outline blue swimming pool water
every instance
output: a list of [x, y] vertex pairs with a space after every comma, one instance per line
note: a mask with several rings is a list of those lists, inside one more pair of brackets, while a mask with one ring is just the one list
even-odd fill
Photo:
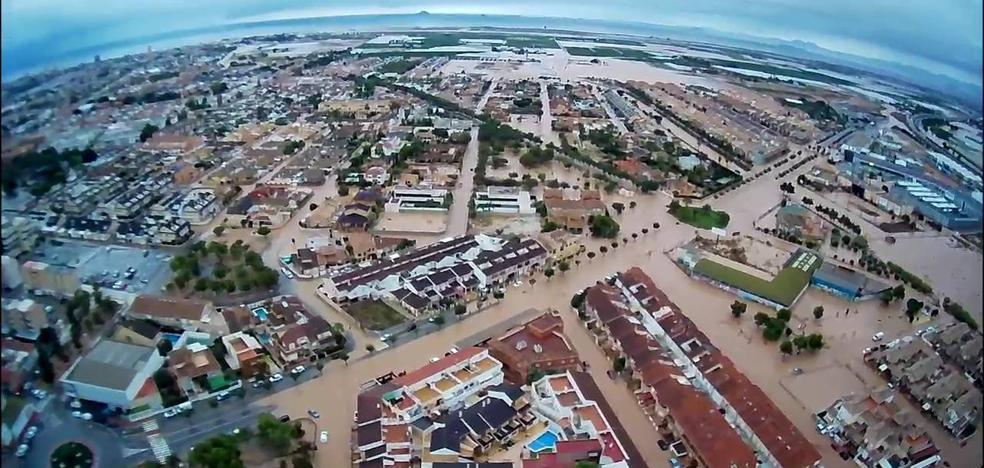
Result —
[[179, 340], [181, 335], [177, 334], [167, 333], [163, 333], [162, 335], [164, 339], [168, 340], [173, 346]]
[[531, 442], [527, 446], [532, 452], [536, 453], [548, 450], [555, 450], [558, 437], [556, 434], [550, 431], [546, 431]]
[[269, 343], [269, 336], [265, 333], [259, 333], [257, 336], [260, 343], [265, 345]]
[[268, 311], [263, 307], [259, 307], [252, 310], [252, 312], [256, 318], [262, 322], [267, 321], [268, 315]]

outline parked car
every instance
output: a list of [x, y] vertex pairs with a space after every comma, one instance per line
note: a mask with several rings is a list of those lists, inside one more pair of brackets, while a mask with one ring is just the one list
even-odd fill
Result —
[[285, 414], [286, 415], [282, 415], [279, 419], [279, 421], [285, 423], [290, 421], [290, 416]]
[[177, 408], [173, 408], [166, 410], [162, 415], [166, 418], [170, 418], [175, 416], [179, 414], [180, 412]]
[[70, 402], [69, 406], [74, 409], [78, 409], [82, 407], [81, 401], [77, 400], [72, 400], [74, 401]]
[[801, 368], [797, 367], [796, 367], [792, 369], [792, 374], [795, 375], [799, 375], [803, 373], [803, 371]]
[[309, 408], [308, 413], [312, 418], [317, 419], [320, 417], [320, 413], [317, 411]]
[[303, 365], [299, 365], [290, 370], [292, 374], [299, 374], [303, 373], [306, 369]]
[[32, 390], [31, 391], [31, 395], [40, 400], [42, 400], [46, 398], [48, 393], [44, 390], [40, 389], [34, 389]]
[[18, 458], [22, 458], [26, 455], [30, 448], [28, 444], [20, 444], [17, 448], [15, 454]]
[[872, 341], [876, 341], [875, 342], [882, 340], [884, 338], [885, 334], [884, 332], [878, 332], [872, 336]]
[[440, 360], [440, 358], [435, 356], [430, 359], [431, 364], [432, 363], [436, 362]]
[[319, 437], [319, 442], [323, 444], [328, 442], [328, 432], [326, 431], [321, 431]]
[[281, 374], [277, 373], [278, 374], [274, 374], [269, 377], [269, 381], [272, 383], [275, 383], [280, 381], [283, 380], [283, 376]]
[[39, 428], [36, 426], [30, 426], [26, 431], [24, 435], [24, 440], [29, 441], [35, 437], [39, 431]]
[[232, 395], [227, 391], [222, 391], [216, 396], [216, 400], [218, 401], [222, 401], [230, 397]]

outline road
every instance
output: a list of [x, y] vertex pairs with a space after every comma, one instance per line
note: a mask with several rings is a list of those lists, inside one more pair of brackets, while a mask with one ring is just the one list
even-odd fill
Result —
[[464, 154], [457, 186], [453, 192], [453, 202], [448, 214], [448, 222], [444, 237], [458, 236], [467, 233], [469, 221], [469, 204], [474, 186], [474, 171], [477, 166], [479, 145], [477, 127], [473, 127], [470, 131], [470, 139]]
[[540, 98], [542, 111], [540, 121], [540, 137], [547, 143], [553, 143], [560, 146], [560, 139], [553, 130], [552, 126], [553, 118], [551, 112], [548, 85], [544, 80], [540, 80]]
[[[810, 325], [823, 333], [829, 346], [819, 354], [783, 360], [772, 343], [763, 343], [750, 319], [736, 324], [727, 311], [735, 296], [690, 279], [662, 252], [693, 237], [694, 227], [677, 224], [664, 210], [670, 199], [663, 194], [646, 196], [646, 200], [617, 218], [627, 239], [634, 232], [641, 236], [592, 260], [582, 259], [582, 264], [552, 279], [536, 278], [536, 284], [510, 289], [502, 302], [480, 313], [390, 351], [379, 352], [347, 363], [333, 362], [325, 369], [324, 376], [263, 400], [294, 416], [314, 407], [324, 415], [321, 420], [332, 436], [329, 443], [317, 453], [319, 466], [346, 466], [349, 459], [349, 433], [355, 398], [361, 384], [389, 371], [420, 368], [430, 356], [440, 355], [452, 345], [532, 307], [562, 309], [567, 334], [582, 358], [591, 364], [592, 372], [629, 434], [644, 434], [634, 438], [647, 461], [654, 467], [664, 462], [664, 456], [651, 447], [652, 429], [625, 388], [610, 381], [604, 373], [609, 366], [567, 307], [567, 300], [576, 290], [594, 284], [602, 275], [640, 265], [724, 353], [734, 358], [737, 366], [759, 385], [803, 432], [825, 457], [825, 466], [848, 466], [829, 449], [829, 442], [813, 429], [812, 413], [820, 408], [800, 402], [808, 395], [793, 395], [780, 384], [794, 365], [808, 370], [851, 363], [869, 389], [883, 384], [882, 380], [865, 367], [858, 368], [861, 349], [870, 345], [869, 332], [880, 329], [890, 336], [911, 332], [912, 326], [902, 320], [900, 312], [886, 313], [878, 303], [848, 304], [832, 296], [810, 290], [794, 309], [794, 316], [804, 321], [814, 306], [822, 303], [829, 312], [850, 308], [858, 312], [848, 316], [826, 318]], [[735, 224], [729, 228], [758, 236], [751, 229], [751, 220], [780, 199], [779, 182], [767, 175], [715, 201], [714, 205], [736, 211], [732, 216]], [[979, 460], [980, 451], [969, 446], [961, 448], [944, 436], [934, 422], [927, 422], [927, 426], [951, 462]], [[812, 398], [827, 404], [840, 395], [829, 395], [828, 389], [818, 388]], [[597, 251], [602, 242], [587, 238], [588, 251]], [[748, 316], [766, 309], [750, 303]], [[807, 164], [787, 177], [809, 170]], [[655, 221], [663, 226], [658, 232], [651, 230]], [[640, 234], [643, 228], [649, 229], [649, 234]]]

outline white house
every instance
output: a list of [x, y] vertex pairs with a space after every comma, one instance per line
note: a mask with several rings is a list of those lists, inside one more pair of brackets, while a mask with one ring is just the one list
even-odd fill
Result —
[[[155, 348], [116, 341], [109, 339], [102, 339], [89, 352], [74, 363], [61, 379], [66, 394], [72, 397], [105, 404], [112, 408], [117, 408], [125, 410], [135, 409], [156, 399], [159, 405], [160, 398], [153, 381], [153, 374], [164, 364], [164, 359]], [[149, 383], [150, 389], [144, 389]]]

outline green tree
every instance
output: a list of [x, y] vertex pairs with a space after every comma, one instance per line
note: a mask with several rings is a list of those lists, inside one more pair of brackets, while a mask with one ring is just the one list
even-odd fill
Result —
[[914, 298], [910, 298], [906, 303], [906, 308], [905, 313], [910, 323], [914, 322], [916, 316], [923, 307], [924, 303]]
[[899, 284], [901, 285], [899, 285], [892, 289], [892, 294], [893, 300], [900, 300], [904, 298], [905, 296], [905, 289], [904, 285]]
[[792, 354], [793, 350], [793, 344], [790, 340], [786, 340], [780, 343], [780, 350], [783, 354], [787, 355]]
[[613, 364], [613, 370], [616, 372], [620, 372], [626, 368], [627, 361], [625, 357], [619, 356], [621, 357], [616, 358]]
[[463, 315], [467, 312], [467, 308], [465, 304], [459, 304], [461, 303], [454, 305], [454, 313], [459, 316]]
[[770, 320], [770, 316], [763, 312], [758, 312], [753, 316], [754, 321], [757, 326], [763, 326], [767, 324]]
[[173, 350], [173, 345], [170, 340], [166, 339], [162, 339], [157, 343], [156, 347], [159, 355], [166, 358], [169, 353]]
[[572, 308], [579, 309], [583, 305], [586, 295], [586, 291], [578, 294], [573, 295], [570, 304]]
[[798, 352], [799, 351], [809, 348], [809, 339], [805, 336], [799, 335], [793, 338], [793, 344], [796, 348]]
[[565, 261], [562, 261], [558, 263], [558, 268], [561, 272], [565, 272], [569, 270], [570, 268], [569, 263]]
[[553, 270], [554, 269], [549, 267], [544, 270], [544, 274], [547, 278], [551, 278], [553, 275], [554, 277], [555, 271]]
[[365, 347], [365, 348], [368, 353], [372, 353], [376, 350], [375, 346], [371, 344], [367, 344]]
[[526, 381], [527, 385], [530, 385], [544, 377], [546, 375], [543, 371], [538, 369], [534, 369], [534, 370], [528, 373]]
[[147, 122], [142, 129], [139, 135], [139, 142], [145, 142], [151, 138], [160, 128]]
[[791, 318], [792, 313], [790, 309], [786, 308], [782, 308], [777, 312], [776, 317], [780, 320], [784, 322], [788, 322]]
[[50, 384], [54, 382], [54, 370], [49, 351], [39, 349], [37, 363], [41, 379], [45, 382]]
[[290, 450], [297, 429], [291, 424], [282, 422], [271, 414], [265, 413], [259, 416], [257, 426], [257, 435], [261, 443], [281, 456], [286, 455]]
[[614, 219], [607, 215], [596, 215], [591, 219], [590, 230], [593, 236], [598, 237], [612, 239], [616, 237], [620, 229], [619, 224]]
[[230, 435], [223, 434], [219, 436], [209, 439], [196, 445], [194, 450], [190, 453], [188, 461], [191, 467], [212, 468], [245, 468], [238, 445], [237, 439]]
[[809, 349], [815, 351], [823, 348], [824, 344], [823, 335], [816, 333], [815, 334], [811, 334], [807, 337]]
[[730, 307], [733, 317], [739, 318], [746, 312], [747, 308], [747, 304], [736, 300]]
[[256, 233], [262, 236], [266, 236], [270, 234], [271, 230], [266, 226], [261, 226], [261, 227], [257, 229]]
[[822, 318], [824, 313], [824, 307], [821, 305], [817, 305], [813, 310], [813, 312], [814, 318], [818, 320]]

